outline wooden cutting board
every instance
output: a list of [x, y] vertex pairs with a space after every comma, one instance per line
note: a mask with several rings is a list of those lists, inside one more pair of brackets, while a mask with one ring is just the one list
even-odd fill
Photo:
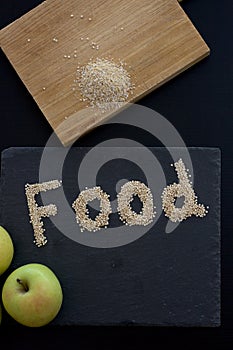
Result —
[[[93, 112], [86, 108], [86, 102], [81, 102], [79, 90], [74, 82], [78, 65], [85, 65], [91, 57], [110, 57], [117, 61], [121, 60], [126, 63], [133, 82], [136, 86], [134, 94], [130, 96], [129, 102], [134, 102], [188, 68], [209, 54], [210, 50], [176, 0], [110, 0], [50, 0], [43, 3], [0, 31], [0, 45], [41, 110], [64, 145], [68, 145], [78, 137], [110, 116], [106, 113], [96, 116]], [[100, 46], [98, 50], [90, 45], [93, 41]]]

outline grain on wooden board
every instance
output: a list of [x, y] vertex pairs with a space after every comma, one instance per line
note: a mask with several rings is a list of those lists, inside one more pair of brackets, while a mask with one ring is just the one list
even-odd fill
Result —
[[130, 75], [128, 72], [123, 62], [116, 63], [112, 60], [102, 58], [98, 58], [94, 60], [91, 59], [88, 63], [77, 70], [77, 81], [83, 97], [82, 101], [88, 101], [91, 107], [96, 107], [104, 112], [121, 107], [124, 102], [127, 101], [130, 92], [134, 90], [134, 85], [132, 84]]
[[[70, 88], [76, 66], [74, 60], [66, 58], [61, 61], [58, 57], [71, 56], [74, 48], [78, 48], [77, 58], [83, 65], [87, 63], [90, 57], [118, 57], [132, 67], [131, 75], [136, 77], [137, 85], [133, 95], [129, 97], [129, 102], [135, 102], [191, 66], [209, 54], [209, 49], [206, 44], [176, 0], [116, 0], [112, 1], [102, 0], [71, 0], [50, 0], [43, 3], [5, 28], [0, 31], [0, 45], [48, 121], [64, 145], [68, 145], [75, 139], [110, 117], [113, 113], [109, 112], [93, 119], [92, 111], [88, 114], [83, 103], [76, 98]], [[68, 121], [75, 113], [75, 109], [86, 116], [75, 119], [75, 124], [71, 125]], [[89, 45], [92, 41], [100, 45], [99, 50], [95, 50]], [[53, 37], [57, 37], [59, 42], [51, 42]], [[46, 85], [46, 92], [41, 89]], [[67, 123], [62, 123], [67, 116]]]

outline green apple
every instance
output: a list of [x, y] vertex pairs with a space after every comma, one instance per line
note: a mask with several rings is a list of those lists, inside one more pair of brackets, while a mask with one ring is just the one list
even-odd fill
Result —
[[63, 295], [61, 286], [59, 281], [55, 274], [46, 266], [41, 264], [33, 263], [19, 267], [11, 273], [5, 282], [2, 292], [2, 299], [4, 307], [11, 317], [15, 319], [18, 322], [29, 327], [39, 327], [47, 324], [55, 318], [59, 311], [62, 303]]
[[14, 251], [14, 249], [12, 241], [10, 236], [6, 230], [1, 226], [0, 227], [0, 275], [4, 273], [10, 265], [13, 257]]

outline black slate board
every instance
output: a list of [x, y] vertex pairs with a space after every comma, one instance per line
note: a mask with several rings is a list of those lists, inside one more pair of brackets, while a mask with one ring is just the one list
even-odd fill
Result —
[[[33, 244], [32, 229], [29, 220], [24, 189], [25, 183], [38, 183], [38, 169], [43, 148], [10, 148], [2, 153], [0, 205], [1, 223], [11, 234], [15, 245], [15, 253], [12, 265], [0, 280], [1, 286], [9, 273], [23, 264], [34, 262], [42, 263], [53, 269], [61, 282], [64, 294], [64, 300], [61, 311], [51, 325], [124, 325], [129, 324], [171, 326], [220, 326], [220, 153], [218, 149], [202, 148], [189, 148], [195, 175], [195, 191], [202, 202], [210, 207], [209, 215], [202, 219], [192, 217], [180, 224], [172, 234], [166, 234], [165, 229], [168, 220], [162, 215], [153, 228], [139, 239], [129, 244], [114, 248], [94, 248], [77, 243], [63, 235], [50, 220], [44, 219], [45, 226], [49, 242], [44, 248], [38, 248]], [[99, 172], [98, 181], [112, 195], [117, 181], [122, 178], [145, 180], [144, 175], [129, 162], [115, 165], [111, 164]], [[78, 196], [77, 171], [82, 156], [88, 152], [89, 148], [71, 148], [64, 172], [63, 184], [66, 189], [66, 196], [70, 203]], [[178, 181], [170, 166], [171, 160], [166, 148], [151, 148], [150, 150], [159, 160], [166, 175], [167, 184]], [[4, 312], [3, 325], [15, 324], [13, 320]], [[113, 220], [113, 225], [118, 225], [116, 216]]]

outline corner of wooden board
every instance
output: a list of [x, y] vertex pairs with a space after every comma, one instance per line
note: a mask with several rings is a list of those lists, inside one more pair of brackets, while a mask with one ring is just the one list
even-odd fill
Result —
[[33, 8], [31, 10], [27, 11], [23, 14], [11, 22], [1, 29], [0, 30], [0, 47], [1, 49], [4, 44], [3, 42], [5, 31], [8, 33], [9, 29], [13, 26], [20, 20], [23, 18], [25, 18], [25, 19], [32, 13], [36, 12], [38, 9], [38, 8], [42, 7], [46, 5], [46, 0], [44, 0], [44, 1]]
[[210, 48], [204, 40], [203, 40], [205, 48], [202, 56], [200, 56], [199, 60], [196, 62], [200, 61], [205, 58], [209, 56], [211, 52], [211, 49]]

